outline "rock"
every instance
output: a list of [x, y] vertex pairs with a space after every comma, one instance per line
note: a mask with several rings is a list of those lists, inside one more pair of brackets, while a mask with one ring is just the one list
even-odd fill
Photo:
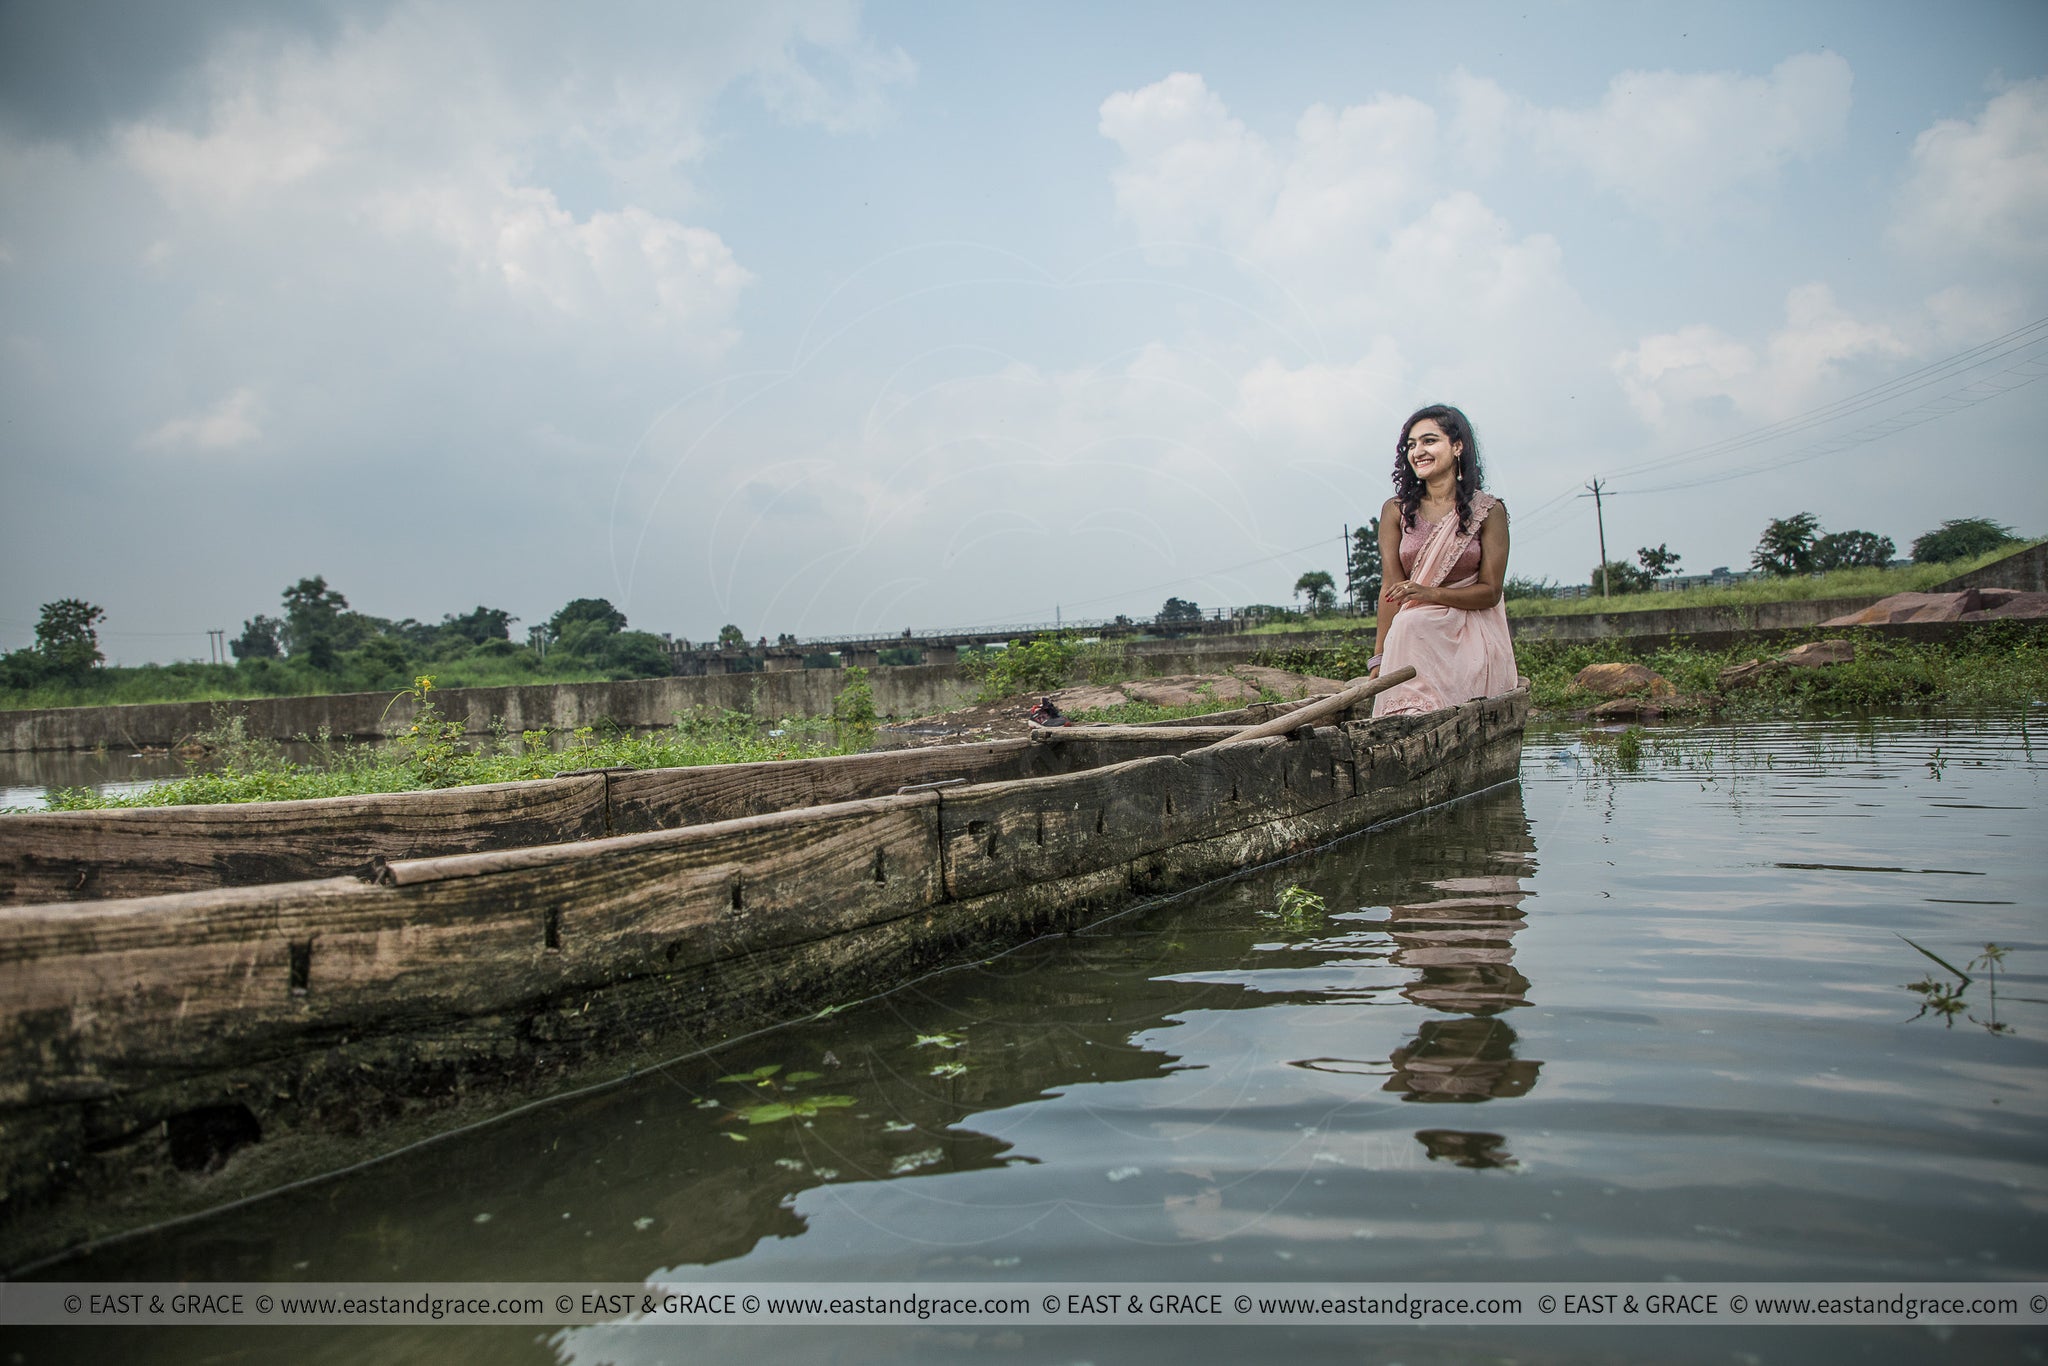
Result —
[[1080, 711], [1097, 710], [1120, 705], [1129, 700], [1117, 685], [1081, 685], [1062, 689], [1049, 694], [1062, 712], [1070, 715]]
[[1782, 666], [1798, 668], [1819, 668], [1852, 661], [1856, 655], [1856, 648], [1853, 642], [1839, 638], [1831, 638], [1802, 645], [1776, 658], [1773, 662]]
[[1244, 665], [1231, 669], [1232, 675], [1261, 690], [1270, 690], [1284, 700], [1295, 700], [1303, 697], [1328, 695], [1342, 690], [1344, 685], [1336, 680], [1261, 666]]
[[1946, 621], [1962, 619], [1963, 614], [1980, 610], [1984, 605], [1981, 591], [1975, 588], [1951, 593], [1903, 593], [1891, 595], [1860, 611], [1821, 623], [1827, 627], [1919, 621]]
[[1987, 620], [2032, 619], [2048, 617], [2048, 593], [2038, 593], [2007, 589], [1979, 589], [1986, 605], [1980, 610], [1964, 614], [1960, 619], [1966, 621]]
[[1667, 679], [1638, 663], [1603, 663], [1588, 666], [1575, 676], [1572, 686], [1605, 697], [1613, 697], [1646, 691], [1652, 697], [1670, 697], [1676, 692], [1675, 688]]
[[1128, 699], [1169, 707], [1186, 706], [1201, 701], [1232, 703], [1255, 701], [1259, 694], [1255, 686], [1240, 679], [1224, 675], [1174, 676], [1135, 680], [1122, 684], [1122, 693]]
[[1687, 715], [1719, 711], [1724, 700], [1714, 693], [1693, 695], [1674, 695], [1666, 698], [1622, 697], [1602, 703], [1591, 709], [1588, 715], [1595, 720], [1631, 720], [1650, 719], [1668, 715]]
[[1742, 663], [1722, 669], [1718, 676], [1718, 685], [1724, 690], [1752, 685], [1771, 667], [1759, 659], [1753, 658]]

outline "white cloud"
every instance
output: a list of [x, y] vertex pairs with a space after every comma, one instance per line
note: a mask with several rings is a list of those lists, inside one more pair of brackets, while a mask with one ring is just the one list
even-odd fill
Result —
[[1368, 434], [1386, 426], [1390, 415], [1403, 409], [1411, 381], [1410, 370], [1391, 339], [1381, 337], [1366, 356], [1346, 366], [1315, 362], [1291, 368], [1271, 357], [1261, 360], [1239, 378], [1235, 412], [1238, 420], [1255, 439], [1284, 442], [1305, 454], [1339, 458], [1354, 455]]
[[1099, 131], [1123, 149], [1127, 163], [1112, 174], [1119, 212], [1135, 224], [1141, 238], [1171, 240], [1199, 238], [1217, 229], [1228, 239], [1242, 239], [1262, 218], [1279, 179], [1268, 146], [1231, 115], [1198, 74], [1176, 73], [1146, 88], [1112, 95], [1100, 107]]
[[[1481, 422], [1552, 426], [1564, 445], [1597, 405], [1575, 398], [1615, 344], [1608, 326], [1593, 316], [1568, 278], [1561, 244], [1547, 233], [1520, 233], [1472, 190], [1444, 182], [1444, 141], [1462, 144], [1477, 135], [1462, 112], [1445, 134], [1435, 109], [1412, 98], [1388, 95], [1343, 108], [1312, 106], [1298, 119], [1290, 139], [1270, 145], [1236, 119], [1197, 76], [1182, 74], [1104, 102], [1104, 130], [1126, 153], [1115, 179], [1119, 207], [1143, 229], [1206, 239], [1240, 258], [1254, 278], [1277, 283], [1307, 325], [1272, 329], [1301, 349], [1247, 357], [1234, 406], [1242, 420], [1297, 459], [1351, 458], [1384, 445], [1378, 435], [1423, 401], [1459, 402]], [[1484, 92], [1467, 89], [1468, 104], [1485, 105]]]
[[1639, 414], [1654, 427], [1691, 417], [1739, 416], [1746, 421], [1778, 421], [1821, 402], [1847, 370], [1863, 360], [1909, 357], [1917, 349], [1893, 325], [1859, 320], [1842, 310], [1825, 284], [1811, 283], [1793, 289], [1787, 296], [1784, 322], [1757, 348], [1709, 325], [1692, 325], [1646, 338], [1615, 356], [1611, 367]]
[[1336, 243], [1368, 241], [1400, 223], [1433, 186], [1436, 154], [1436, 115], [1430, 107], [1409, 97], [1384, 95], [1369, 103], [1336, 110], [1322, 104], [1311, 107], [1296, 125], [1293, 153], [1286, 166], [1277, 198], [1256, 233], [1255, 255], [1268, 260], [1323, 253]]
[[245, 387], [236, 389], [210, 408], [200, 413], [171, 419], [140, 438], [137, 444], [145, 449], [221, 452], [242, 448], [261, 439], [260, 406], [255, 390]]
[[1450, 84], [1456, 108], [1452, 131], [1454, 144], [1477, 169], [1491, 169], [1511, 146], [1524, 145], [1553, 164], [1572, 167], [1639, 212], [1675, 228], [1723, 216], [1751, 195], [1772, 187], [1787, 164], [1819, 155], [1839, 143], [1846, 125], [1854, 76], [1846, 60], [1831, 51], [1789, 56], [1763, 78], [1728, 72], [1629, 71], [1614, 77], [1598, 105], [1580, 109], [1539, 106], [1509, 93], [1490, 80], [1459, 71]]
[[1940, 120], [1917, 136], [1892, 235], [1893, 242], [1907, 250], [1961, 263], [1988, 256], [1996, 266], [2048, 262], [2048, 78], [2017, 83], [1992, 98], [1976, 120]]

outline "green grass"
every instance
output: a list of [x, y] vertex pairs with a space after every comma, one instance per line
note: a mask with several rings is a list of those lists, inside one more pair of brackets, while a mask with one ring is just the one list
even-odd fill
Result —
[[[1567, 616], [1691, 608], [1752, 606], [1787, 601], [1886, 596], [1904, 592], [1921, 592], [2004, 558], [2025, 547], [2008, 546], [1968, 560], [1885, 569], [1844, 569], [1819, 575], [1750, 580], [1723, 587], [1699, 587], [1676, 591], [1623, 594], [1603, 599], [1596, 594], [1582, 599], [1512, 598], [1505, 605], [1510, 618]], [[1246, 630], [1245, 636], [1309, 632], [1340, 633], [1375, 630], [1376, 618], [1329, 616], [1315, 619], [1272, 622]]]
[[[1935, 644], [1856, 636], [1857, 658], [1847, 663], [1814, 670], [1797, 669], [1765, 674], [1757, 683], [1725, 694], [1725, 713], [1736, 717], [1810, 714], [1907, 707], [1964, 710], [2048, 703], [2048, 628], [2034, 622], [1989, 623], [1951, 641]], [[1600, 700], [1572, 687], [1572, 680], [1587, 664], [1636, 661], [1669, 679], [1681, 695], [1716, 694], [1720, 670], [1753, 658], [1769, 658], [1801, 640], [1822, 638], [1828, 633], [1816, 630], [1788, 635], [1768, 648], [1756, 643], [1717, 652], [1676, 646], [1634, 656], [1606, 642], [1519, 642], [1516, 647], [1518, 666], [1531, 683], [1533, 700], [1540, 710], [1555, 711], [1588, 707]]]
[[802, 758], [864, 750], [868, 737], [826, 719], [790, 719], [767, 725], [741, 712], [706, 712], [679, 717], [674, 727], [657, 732], [599, 734], [587, 727], [573, 732], [566, 748], [554, 749], [547, 731], [528, 731], [517, 737], [487, 736], [473, 743], [428, 711], [403, 738], [382, 746], [323, 743], [317, 757], [301, 764], [284, 758], [277, 746], [247, 737], [241, 717], [217, 717], [215, 727], [198, 737], [210, 747], [219, 771], [191, 774], [134, 792], [102, 795], [87, 789], [55, 789], [48, 794], [49, 809], [66, 810], [265, 801], [409, 791], [550, 777], [565, 770], [608, 767], [659, 768]]
[[1816, 576], [1757, 579], [1723, 587], [1699, 587], [1677, 591], [1628, 594], [1603, 599], [1596, 595], [1578, 599], [1521, 598], [1506, 603], [1509, 617], [1560, 616], [1686, 608], [1751, 606], [1785, 601], [1888, 596], [1895, 593], [1927, 591], [1939, 584], [2006, 557], [2023, 547], [2009, 546], [1969, 560], [1941, 564], [1911, 565], [1893, 569], [1844, 569]]
[[[2048, 624], [2019, 621], [1985, 624], [1954, 640], [1934, 645], [1851, 634], [1859, 646], [1856, 660], [1820, 670], [1793, 670], [1765, 675], [1756, 685], [1731, 692], [1724, 698], [1729, 715], [1777, 715], [1914, 706], [1967, 709], [2048, 703]], [[1531, 680], [1533, 701], [1541, 711], [1567, 711], [1590, 706], [1601, 700], [1572, 687], [1572, 679], [1589, 664], [1638, 661], [1670, 680], [1681, 695], [1717, 694], [1720, 670], [1753, 658], [1769, 658], [1800, 642], [1829, 636], [1824, 629], [1808, 629], [1718, 652], [1673, 645], [1638, 656], [1613, 641], [1517, 641], [1515, 649], [1519, 670]], [[1341, 679], [1363, 674], [1367, 645], [1342, 638], [1256, 653], [1253, 663]]]
[[[411, 674], [395, 669], [370, 678], [318, 673], [277, 661], [262, 661], [255, 665], [234, 666], [193, 662], [101, 667], [81, 683], [48, 682], [24, 689], [0, 689], [0, 710], [11, 710], [181, 702], [231, 701], [273, 696], [307, 696], [362, 691], [388, 692], [402, 687]], [[529, 653], [502, 657], [475, 655], [422, 663], [415, 672], [431, 672], [442, 689], [604, 681], [612, 674], [566, 658], [534, 666]]]

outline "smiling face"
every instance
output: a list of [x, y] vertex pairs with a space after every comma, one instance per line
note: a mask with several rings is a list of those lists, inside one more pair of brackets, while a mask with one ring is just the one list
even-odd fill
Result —
[[1427, 482], [1433, 474], [1455, 473], [1458, 458], [1462, 453], [1462, 444], [1451, 441], [1435, 419], [1421, 419], [1409, 429], [1404, 451], [1410, 467], [1419, 479]]

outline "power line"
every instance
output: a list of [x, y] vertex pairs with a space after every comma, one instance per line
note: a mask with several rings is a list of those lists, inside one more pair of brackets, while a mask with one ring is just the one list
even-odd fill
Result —
[[[1980, 344], [1942, 358], [1847, 397], [1755, 429], [1606, 473], [1605, 478], [1618, 480], [1681, 463], [1725, 456], [1868, 410], [1969, 371], [2029, 351], [2048, 339], [2048, 318], [2041, 318]], [[1791, 456], [1687, 481], [1627, 491], [1634, 493], [1664, 492], [1700, 486], [1771, 470], [1873, 441], [2030, 384], [2043, 376], [2034, 373], [2013, 384], [1995, 385], [2000, 377], [2026, 371], [2043, 362], [2039, 355], [2028, 355], [2016, 365], [1969, 383], [1880, 422], [1800, 449]], [[1526, 535], [1550, 529], [1575, 495], [1575, 484], [1518, 517], [1518, 529]]]

